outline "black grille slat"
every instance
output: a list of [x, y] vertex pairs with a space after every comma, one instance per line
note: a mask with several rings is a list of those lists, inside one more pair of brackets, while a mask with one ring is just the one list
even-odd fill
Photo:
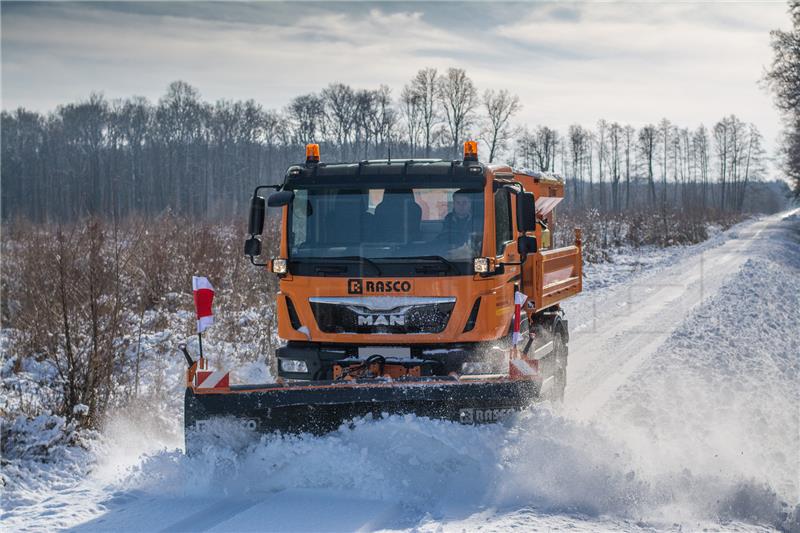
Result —
[[[393, 334], [413, 334], [440, 333], [446, 328], [455, 306], [454, 302], [411, 305], [395, 309], [385, 310], [354, 309], [352, 305], [314, 302], [310, 302], [311, 308], [320, 330], [326, 333]], [[402, 324], [398, 323], [402, 316]]]

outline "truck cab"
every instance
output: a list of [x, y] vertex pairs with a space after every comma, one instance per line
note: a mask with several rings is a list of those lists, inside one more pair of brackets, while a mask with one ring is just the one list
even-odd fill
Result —
[[[581, 291], [581, 261], [579, 233], [574, 245], [552, 250], [548, 239], [554, 220], [554, 211], [565, 190], [559, 177], [478, 162], [475, 142], [467, 142], [464, 160], [373, 160], [350, 163], [321, 163], [317, 145], [309, 145], [306, 164], [291, 166], [267, 204], [282, 210], [279, 255], [263, 264], [280, 278], [277, 300], [278, 334], [287, 343], [277, 350], [279, 376], [287, 380], [337, 380], [349, 360], [356, 363], [375, 355], [407, 363], [421, 375], [484, 375], [508, 371], [508, 351], [511, 346], [516, 314], [519, 333], [513, 344], [554, 374], [562, 372], [565, 385], [567, 326], [558, 302]], [[260, 235], [264, 217], [264, 199], [255, 191], [246, 253], [255, 264], [261, 249]], [[527, 297], [519, 307], [519, 295]]]

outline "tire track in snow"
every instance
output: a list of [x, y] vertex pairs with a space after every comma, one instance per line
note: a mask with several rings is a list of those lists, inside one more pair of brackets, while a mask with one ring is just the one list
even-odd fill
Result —
[[173, 524], [161, 530], [161, 533], [188, 533], [206, 531], [228, 520], [258, 504], [261, 500], [253, 498], [239, 498], [226, 498], [218, 501]]

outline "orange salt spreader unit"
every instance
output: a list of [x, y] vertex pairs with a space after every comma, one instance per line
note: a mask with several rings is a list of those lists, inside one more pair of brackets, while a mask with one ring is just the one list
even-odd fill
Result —
[[[277, 300], [278, 334], [286, 343], [276, 350], [279, 377], [276, 383], [239, 385], [205, 377], [227, 375], [208, 370], [206, 361], [195, 362], [188, 371], [185, 404], [186, 431], [202, 430], [215, 417], [235, 417], [247, 428], [263, 432], [326, 432], [356, 417], [406, 412], [469, 424], [496, 421], [543, 398], [561, 401], [565, 391], [569, 334], [560, 301], [582, 291], [581, 231], [569, 245], [555, 248], [551, 234], [556, 207], [565, 194], [563, 180], [557, 176], [478, 162], [477, 142], [467, 141], [463, 160], [368, 160], [350, 163], [322, 163], [317, 144], [308, 145], [306, 163], [289, 167], [281, 185], [256, 187], [252, 202], [245, 253], [252, 263], [279, 277]], [[278, 256], [259, 264], [266, 205], [281, 211]], [[276, 189], [266, 200], [260, 193], [266, 188]]]

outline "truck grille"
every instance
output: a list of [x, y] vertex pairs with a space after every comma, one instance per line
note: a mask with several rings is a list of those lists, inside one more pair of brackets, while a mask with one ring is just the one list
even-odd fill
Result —
[[326, 333], [398, 334], [419, 334], [440, 333], [446, 328], [456, 302], [456, 298], [388, 297], [346, 297], [310, 298], [309, 302], [319, 329]]

